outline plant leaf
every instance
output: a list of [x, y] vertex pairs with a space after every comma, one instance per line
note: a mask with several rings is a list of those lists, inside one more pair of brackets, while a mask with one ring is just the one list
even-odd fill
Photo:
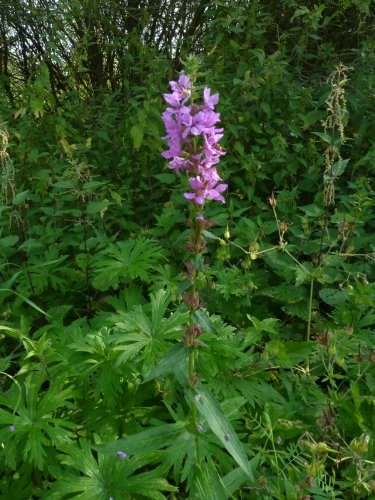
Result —
[[186, 358], [191, 353], [192, 349], [191, 347], [187, 347], [181, 342], [177, 342], [165, 356], [153, 369], [146, 377], [143, 381], [143, 384], [155, 378], [158, 378], [172, 370], [175, 366]]
[[[218, 402], [208, 388], [199, 382], [193, 387], [189, 387], [184, 390], [190, 403], [196, 405], [197, 410], [206, 420], [208, 425], [237, 463], [252, 481], [254, 481], [254, 477], [242, 445], [237, 436], [233, 428]], [[194, 397], [199, 396], [199, 403]], [[225, 438], [229, 435], [229, 439]]]

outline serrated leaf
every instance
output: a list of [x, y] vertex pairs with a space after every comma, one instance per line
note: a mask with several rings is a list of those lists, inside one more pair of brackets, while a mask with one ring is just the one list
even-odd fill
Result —
[[24, 202], [28, 197], [30, 190], [27, 190], [17, 194], [13, 199], [12, 202], [14, 205], [18, 205]]
[[10, 247], [17, 243], [19, 239], [20, 238], [16, 235], [11, 235], [0, 239], [0, 246]]
[[332, 137], [329, 135], [325, 133], [319, 132], [312, 132], [312, 134], [319, 136], [319, 137], [325, 141], [325, 142], [330, 143], [332, 142]]
[[137, 123], [137, 124], [133, 126], [130, 132], [130, 134], [133, 140], [134, 148], [137, 149], [141, 146], [143, 140], [144, 134], [144, 126], [139, 123]]
[[269, 119], [271, 115], [271, 109], [269, 104], [265, 102], [262, 102], [260, 105], [261, 108], [267, 115]]
[[237, 150], [241, 157], [242, 156], [244, 155], [244, 148], [242, 144], [238, 141], [236, 141], [234, 146], [236, 150]]
[[150, 274], [163, 256], [162, 255], [160, 246], [156, 245], [154, 241], [150, 239], [141, 238], [138, 240], [131, 240], [119, 243], [115, 245], [110, 245], [98, 255], [97, 261], [93, 262], [93, 267], [98, 269], [98, 275], [94, 278], [93, 283], [94, 287], [100, 290], [104, 291], [112, 287], [117, 288], [119, 281], [121, 277], [129, 277], [132, 279], [139, 278], [146, 282], [149, 281]]
[[161, 182], [168, 185], [172, 184], [176, 182], [176, 176], [173, 174], [164, 173], [162, 174], [158, 174], [153, 176]]
[[190, 403], [195, 405], [198, 411], [206, 420], [213, 433], [217, 436], [221, 443], [251, 480], [254, 481], [253, 474], [241, 443], [228, 419], [225, 415], [220, 405], [212, 393], [202, 383], [198, 382], [194, 387], [189, 387], [185, 389], [185, 393]]
[[54, 187], [64, 189], [70, 189], [76, 186], [76, 182], [73, 180], [61, 180], [63, 181], [58, 181], [53, 184]]
[[181, 362], [188, 357], [192, 350], [192, 347], [186, 347], [182, 342], [178, 342], [180, 343], [175, 344], [171, 349], [165, 356], [153, 369], [146, 377], [142, 382], [145, 383], [156, 378], [158, 378], [167, 373], [173, 369], [175, 365]]
[[346, 301], [348, 298], [347, 294], [342, 290], [337, 290], [329, 288], [324, 288], [319, 291], [319, 295], [321, 299], [325, 302], [330, 305], [338, 305]]
[[102, 202], [89, 202], [86, 208], [86, 212], [88, 215], [92, 215], [102, 211], [104, 209], [111, 205], [113, 205], [113, 203], [105, 201], [100, 201]]

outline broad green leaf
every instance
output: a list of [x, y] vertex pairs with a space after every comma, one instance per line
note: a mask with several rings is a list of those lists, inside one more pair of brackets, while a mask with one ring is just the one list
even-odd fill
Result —
[[175, 344], [162, 360], [157, 364], [154, 368], [146, 377], [143, 381], [143, 384], [155, 378], [158, 378], [167, 373], [173, 369], [175, 365], [183, 361], [191, 353], [192, 349], [191, 347], [186, 347], [182, 342], [178, 342], [180, 343]]
[[319, 132], [312, 132], [312, 134], [316, 135], [323, 139], [325, 142], [330, 143], [332, 142], [332, 137], [329, 135], [325, 133]]
[[100, 137], [100, 138], [109, 143], [111, 143], [111, 141], [110, 137], [109, 137], [107, 132], [102, 130], [98, 130], [97, 132], [96, 130], [96, 136]]
[[176, 176], [173, 174], [163, 173], [165, 174], [157, 174], [153, 176], [161, 182], [168, 185], [172, 184], [176, 182]]
[[237, 463], [252, 481], [254, 481], [253, 474], [241, 443], [228, 419], [225, 415], [220, 405], [212, 393], [202, 383], [198, 382], [194, 387], [189, 387], [185, 389], [185, 393], [190, 403], [195, 405], [198, 411], [206, 420], [213, 433], [217, 436], [220, 441]]
[[133, 140], [134, 148], [137, 149], [141, 146], [143, 140], [144, 134], [144, 126], [139, 123], [132, 127], [130, 134]]
[[16, 235], [11, 235], [0, 239], [0, 246], [10, 247], [17, 243], [19, 239], [20, 238]]
[[86, 208], [86, 213], [90, 215], [96, 214], [109, 206], [113, 204], [113, 203], [105, 201], [101, 201], [101, 202], [89, 202]]
[[269, 118], [270, 118], [271, 114], [271, 109], [269, 104], [265, 102], [262, 102], [260, 106], [262, 110], [266, 113]]
[[17, 194], [12, 200], [14, 205], [18, 205], [22, 203], [27, 199], [30, 192], [30, 190], [27, 190]]
[[66, 189], [70, 189], [76, 186], [76, 181], [72, 180], [61, 180], [63, 181], [58, 181], [53, 184], [54, 187], [59, 188]]
[[242, 156], [244, 155], [244, 146], [238, 141], [236, 141], [234, 146], [236, 150], [237, 150], [241, 157]]
[[313, 110], [305, 115], [301, 114], [303, 113], [298, 113], [298, 116], [303, 120], [304, 124], [303, 128], [305, 130], [311, 125], [320, 120], [326, 116], [326, 111]]

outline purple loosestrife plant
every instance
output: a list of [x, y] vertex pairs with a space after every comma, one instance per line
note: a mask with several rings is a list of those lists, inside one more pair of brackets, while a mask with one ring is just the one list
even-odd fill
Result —
[[[187, 292], [182, 298], [190, 313], [190, 320], [181, 339], [187, 347], [194, 347], [193, 351], [189, 356], [189, 372], [188, 381], [191, 386], [195, 385], [200, 377], [195, 371], [196, 360], [201, 343], [198, 339], [203, 332], [204, 324], [196, 324], [201, 317], [198, 313], [204, 304], [199, 289], [203, 272], [206, 267], [203, 257], [206, 247], [204, 236], [204, 231], [216, 222], [205, 219], [203, 212], [206, 200], [225, 202], [223, 193], [227, 188], [226, 184], [220, 183], [221, 179], [215, 166], [219, 163], [220, 157], [226, 153], [218, 143], [223, 136], [223, 129], [215, 127], [220, 118], [220, 114], [215, 112], [215, 106], [220, 98], [218, 93], [211, 95], [210, 88], [205, 88], [203, 92], [203, 103], [198, 105], [195, 101], [196, 97], [194, 85], [194, 71], [190, 71], [191, 77], [182, 73], [177, 82], [170, 82], [172, 93], [163, 95], [168, 106], [162, 116], [166, 129], [167, 134], [164, 138], [168, 144], [168, 150], [162, 153], [163, 157], [169, 160], [169, 168], [174, 170], [178, 174], [183, 171], [188, 173], [188, 181], [192, 191], [185, 192], [184, 196], [191, 204], [192, 209], [190, 218], [188, 222], [191, 232], [186, 248], [191, 257], [184, 263], [188, 271], [184, 274], [187, 279]], [[197, 421], [196, 404], [191, 404], [192, 424], [200, 433], [204, 429]], [[195, 440], [197, 461], [200, 464], [200, 452], [199, 437]], [[199, 404], [200, 395], [195, 395], [195, 403]]]
[[[215, 223], [205, 219], [202, 214], [206, 200], [225, 202], [222, 193], [227, 189], [227, 185], [220, 183], [221, 179], [215, 166], [219, 163], [220, 157], [226, 153], [218, 143], [223, 136], [223, 129], [215, 127], [220, 118], [220, 114], [215, 112], [215, 106], [220, 98], [218, 93], [211, 95], [210, 88], [205, 88], [203, 92], [203, 104], [198, 105], [194, 101], [195, 93], [194, 78], [181, 73], [177, 82], [170, 82], [172, 94], [164, 94], [164, 98], [168, 105], [162, 116], [166, 129], [167, 135], [163, 138], [167, 140], [169, 149], [161, 155], [170, 160], [169, 167], [179, 173], [185, 170], [190, 176], [188, 181], [193, 191], [184, 193], [185, 198], [192, 203], [192, 216], [188, 223], [192, 231], [185, 249], [194, 257], [184, 263], [189, 271], [185, 275], [190, 282], [190, 286], [183, 299], [191, 314], [199, 310], [203, 304], [200, 294], [197, 290], [197, 280], [206, 266], [203, 265], [203, 257], [206, 247], [203, 235], [205, 230]], [[200, 342], [197, 339], [202, 333], [199, 325], [194, 324], [192, 317], [182, 339], [186, 346], [199, 346]], [[194, 374], [191, 362], [190, 367], [190, 383], [198, 379]]]

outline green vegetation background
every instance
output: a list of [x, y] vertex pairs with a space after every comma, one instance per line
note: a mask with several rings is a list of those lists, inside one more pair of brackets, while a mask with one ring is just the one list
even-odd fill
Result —
[[[373, 180], [375, 149], [375, 3], [371, 0], [280, 1], [73, 0], [13, 0], [0, 5], [0, 280], [0, 499], [166, 499], [350, 499], [374, 497], [375, 295], [375, 254]], [[197, 86], [221, 93], [218, 106], [225, 135], [221, 143], [226, 150], [219, 172], [229, 186], [225, 205], [209, 203], [205, 214], [216, 221], [209, 234], [203, 292], [205, 311], [199, 322], [206, 332], [197, 367], [201, 381], [204, 464], [197, 468], [194, 447], [197, 431], [189, 428], [189, 405], [194, 404], [193, 388], [185, 387], [184, 356], [175, 348], [171, 374], [157, 364], [179, 340], [188, 315], [181, 301], [189, 206], [182, 194], [187, 178], [174, 176], [163, 159], [163, 95], [191, 52], [200, 56], [202, 64]], [[215, 428], [229, 424], [241, 441], [232, 445], [219, 441]], [[250, 461], [252, 480], [244, 473], [243, 455]], [[124, 460], [115, 455], [121, 450], [131, 457]]]

